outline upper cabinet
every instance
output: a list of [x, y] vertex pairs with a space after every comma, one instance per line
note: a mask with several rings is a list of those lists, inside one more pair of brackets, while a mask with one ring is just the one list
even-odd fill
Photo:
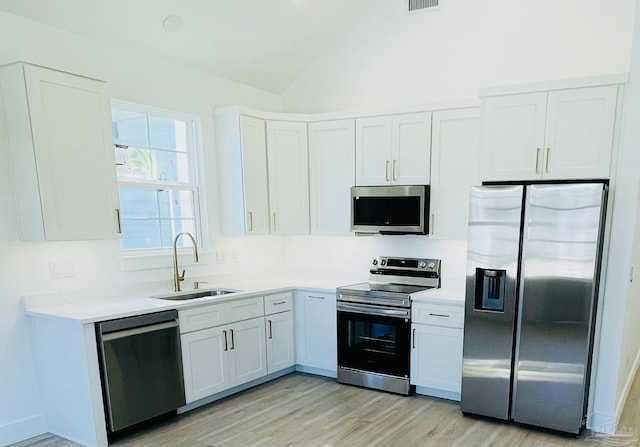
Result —
[[430, 238], [467, 240], [469, 187], [480, 184], [478, 172], [478, 152], [480, 132], [480, 112], [478, 107], [440, 111], [433, 112], [433, 123], [431, 173]]
[[481, 168], [483, 181], [597, 178], [609, 178], [614, 133], [618, 87], [614, 85], [488, 97], [482, 99]]
[[360, 186], [385, 185], [412, 185], [429, 184], [430, 176], [431, 112], [420, 112], [416, 113], [356, 119], [356, 185]]
[[28, 64], [17, 63], [0, 68], [0, 140], [8, 144], [12, 167], [20, 236], [21, 240], [44, 241], [114, 239], [121, 238], [115, 160], [109, 99], [104, 82]]
[[290, 121], [267, 121], [267, 144], [268, 162], [269, 200], [271, 215], [271, 233], [283, 235], [298, 234], [309, 234], [309, 190], [307, 132], [307, 123]]
[[355, 183], [355, 123], [353, 119], [342, 120], [315, 122], [309, 123], [309, 166], [311, 234], [324, 235], [350, 235], [350, 221], [351, 203], [350, 189]]
[[269, 234], [270, 229], [269, 225], [270, 219], [268, 197], [266, 131], [265, 121], [254, 117], [231, 113], [216, 115], [216, 141], [218, 161], [218, 179], [222, 234], [233, 235], [248, 235]]

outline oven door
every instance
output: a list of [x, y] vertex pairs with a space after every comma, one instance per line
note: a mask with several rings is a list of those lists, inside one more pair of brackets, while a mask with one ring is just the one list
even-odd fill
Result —
[[338, 366], [341, 367], [405, 378], [409, 378], [410, 364], [410, 309], [393, 308], [338, 302], [337, 307], [338, 343]]

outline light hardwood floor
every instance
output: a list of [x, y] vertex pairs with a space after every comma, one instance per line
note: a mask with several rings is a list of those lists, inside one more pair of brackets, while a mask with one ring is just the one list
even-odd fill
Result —
[[[311, 446], [321, 447], [364, 446], [368, 447], [453, 446], [575, 446], [620, 445], [619, 441], [625, 441], [625, 445], [640, 445], [637, 441], [640, 436], [640, 379], [636, 378], [621, 420], [622, 424], [634, 430], [634, 440], [615, 438], [609, 439], [595, 438], [587, 429], [578, 437], [567, 436], [535, 430], [510, 424], [463, 416], [455, 402], [415, 395], [407, 397], [338, 384], [335, 380], [296, 373], [200, 408], [119, 440], [112, 445], [116, 447], [232, 447]], [[11, 447], [77, 447], [77, 444], [49, 435], [44, 435], [16, 444]]]

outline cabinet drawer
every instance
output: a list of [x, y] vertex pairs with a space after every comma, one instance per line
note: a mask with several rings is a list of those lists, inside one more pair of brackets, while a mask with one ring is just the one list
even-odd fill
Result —
[[228, 303], [221, 303], [207, 306], [198, 307], [179, 311], [180, 331], [181, 333], [185, 333], [221, 325], [225, 324], [229, 321], [229, 317], [226, 305]]
[[293, 296], [292, 292], [286, 292], [277, 294], [265, 296], [264, 299], [264, 311], [265, 315], [269, 315], [281, 312], [293, 310]]
[[264, 307], [263, 296], [239, 300], [230, 301], [226, 303], [228, 309], [229, 321], [232, 322], [250, 319], [264, 316]]
[[441, 304], [417, 303], [412, 304], [412, 321], [413, 323], [434, 325], [448, 327], [462, 328], [464, 323], [464, 306], [453, 306]]

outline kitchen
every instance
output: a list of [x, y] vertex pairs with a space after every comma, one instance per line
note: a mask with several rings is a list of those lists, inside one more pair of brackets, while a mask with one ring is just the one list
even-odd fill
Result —
[[[260, 110], [311, 112], [369, 108], [392, 108], [410, 104], [475, 99], [479, 87], [572, 78], [611, 73], [636, 72], [630, 67], [633, 2], [627, 1], [611, 10], [594, 2], [589, 9], [576, 2], [560, 11], [550, 2], [541, 7], [539, 2], [522, 9], [497, 2], [480, 7], [468, 2], [460, 5], [446, 4], [432, 14], [409, 16], [389, 14], [386, 22], [384, 11], [361, 18], [347, 46], [317, 62], [281, 96], [225, 81], [148, 56], [81, 37], [5, 13], [0, 14], [2, 39], [0, 53], [7, 62], [20, 59], [108, 80], [114, 98], [197, 114], [203, 118], [203, 139], [211, 147], [213, 139], [212, 107], [239, 103]], [[44, 429], [44, 416], [30, 325], [21, 308], [21, 295], [54, 291], [134, 286], [141, 282], [166, 280], [170, 291], [171, 267], [159, 270], [123, 270], [118, 242], [23, 243], [18, 241], [11, 183], [2, 171], [2, 332], [3, 353], [9, 360], [3, 368], [0, 426], [8, 439], [19, 441]], [[211, 219], [212, 248], [227, 253], [228, 263], [218, 264], [213, 253], [199, 265], [186, 267], [194, 278], [212, 275], [239, 274], [248, 271], [298, 272], [312, 256], [317, 270], [344, 275], [344, 279], [363, 274], [371, 258], [384, 254], [433, 257], [443, 260], [443, 276], [463, 276], [467, 242], [412, 237], [379, 237], [369, 238], [296, 236], [220, 237], [215, 219]], [[611, 400], [602, 405], [613, 414], [637, 355], [638, 338], [632, 326], [637, 293], [627, 296], [627, 286], [616, 289], [615, 283], [627, 283], [634, 229], [632, 225], [637, 193], [637, 179], [632, 171], [636, 156], [626, 143], [622, 146], [617, 201], [628, 204], [614, 211], [611, 250], [618, 255], [610, 261], [608, 278], [614, 283], [603, 325], [604, 343], [620, 348], [607, 350], [609, 369], [602, 393]], [[438, 29], [446, 23], [458, 39], [444, 38], [448, 49], [412, 47], [413, 51], [429, 51], [429, 59], [398, 51], [403, 38], [425, 44], [431, 34], [421, 26], [426, 22]], [[48, 263], [74, 261], [77, 277], [50, 281]], [[206, 181], [207, 208], [213, 217], [218, 206], [216, 182]], [[558, 20], [563, 26], [551, 27], [540, 37], [534, 18], [543, 21]], [[216, 173], [213, 157], [205, 157], [206, 173]], [[377, 56], [367, 50], [369, 42], [377, 43]], [[633, 126], [626, 126], [625, 138], [633, 138]], [[232, 263], [232, 251], [239, 253], [240, 263]], [[504, 54], [512, 54], [516, 61], [504, 61]], [[331, 67], [351, 67], [335, 74]], [[572, 64], [565, 63], [566, 54], [572, 54]], [[447, 55], [460, 54], [460, 63]], [[376, 31], [391, 26], [389, 33]]]

